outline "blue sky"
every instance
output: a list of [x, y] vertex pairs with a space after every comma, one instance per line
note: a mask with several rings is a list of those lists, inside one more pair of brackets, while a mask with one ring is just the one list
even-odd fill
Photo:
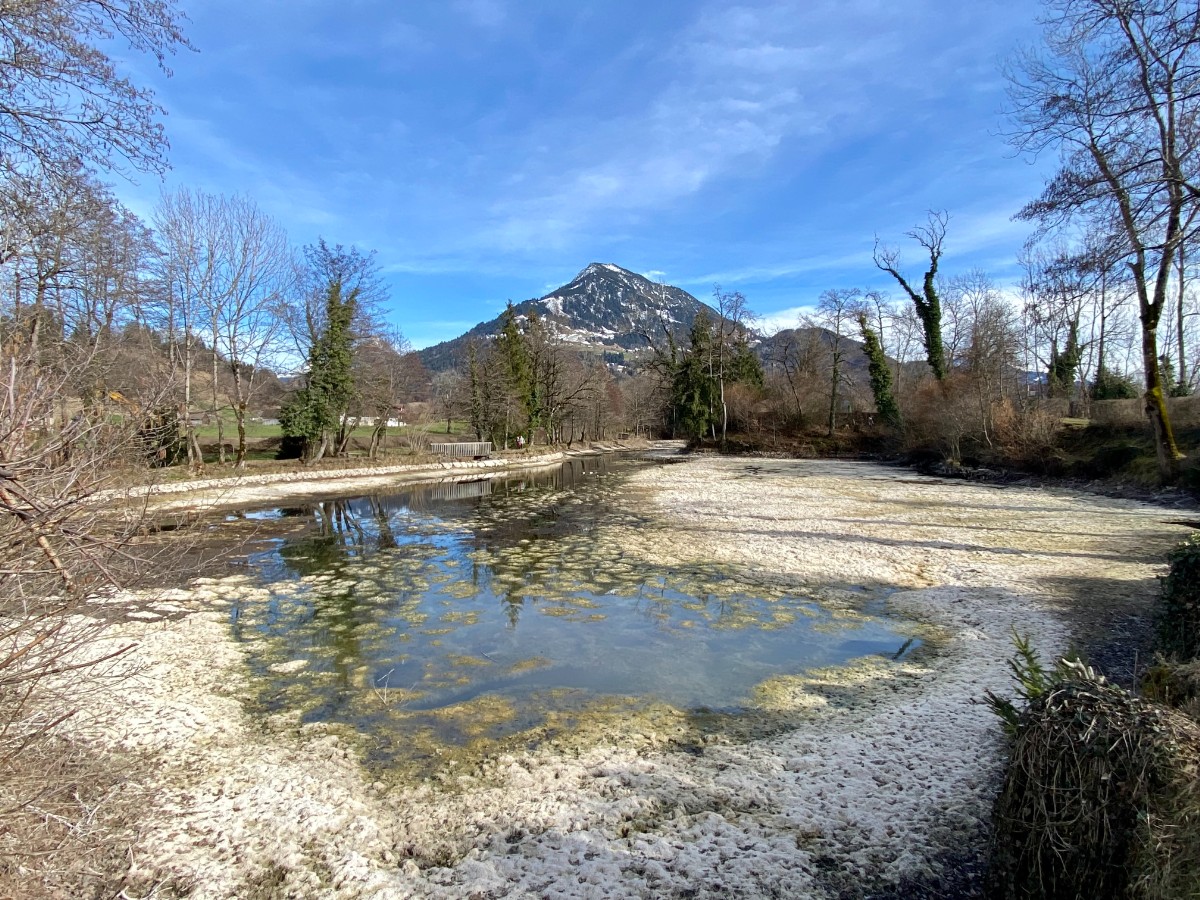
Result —
[[1037, 4], [1028, 0], [766, 0], [746, 3], [555, 0], [185, 0], [195, 52], [183, 51], [170, 61], [175, 77], [162, 79], [142, 59], [135, 77], [151, 84], [166, 109], [173, 169], [164, 180], [117, 187], [136, 212], [148, 216], [160, 190], [183, 186], [250, 197], [283, 224], [296, 244], [325, 240], [376, 250], [391, 287], [391, 318], [418, 347], [456, 336], [504, 307], [565, 283], [591, 261], [613, 262], [708, 298], [715, 283], [744, 292], [754, 311], [783, 326], [828, 287], [891, 287], [870, 262], [874, 236], [903, 247], [903, 261], [919, 276], [920, 250], [902, 236], [932, 208], [951, 213], [943, 270], [986, 269], [1003, 285], [1017, 281], [1016, 255], [1030, 228], [1011, 215], [1039, 190], [1047, 166], [1016, 157], [1002, 138], [1004, 89], [999, 63], [1020, 43], [1037, 41]]

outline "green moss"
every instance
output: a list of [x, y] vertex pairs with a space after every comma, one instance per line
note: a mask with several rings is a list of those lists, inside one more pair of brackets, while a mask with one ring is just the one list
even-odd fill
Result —
[[548, 667], [554, 665], [553, 661], [547, 658], [539, 656], [535, 656], [527, 659], [518, 661], [514, 663], [509, 667], [509, 671], [516, 674], [532, 671], [539, 669]]

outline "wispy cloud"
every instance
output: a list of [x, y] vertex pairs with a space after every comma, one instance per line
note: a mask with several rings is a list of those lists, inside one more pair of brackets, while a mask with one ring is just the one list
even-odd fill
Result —
[[528, 296], [596, 259], [637, 267], [702, 293], [719, 281], [786, 315], [827, 286], [870, 286], [872, 234], [897, 244], [927, 208], [949, 208], [953, 217], [947, 264], [1001, 262], [1024, 235], [1008, 217], [1022, 197], [1029, 169], [1007, 157], [994, 134], [995, 64], [1018, 18], [1033, 11], [1037, 0], [983, 0], [959, 6], [939, 0], [749, 0], [687, 4], [514, 4], [507, 0], [453, 0], [444, 4], [394, 4], [378, 0], [352, 0], [338, 9], [314, 0], [290, 4], [286, 16], [264, 0], [209, 0], [194, 13], [200, 52], [176, 60], [177, 78], [163, 85], [176, 168], [168, 183], [250, 194], [306, 243], [318, 235], [378, 250], [386, 272], [396, 281], [469, 279], [478, 298], [481, 278], [496, 279], [496, 295]]

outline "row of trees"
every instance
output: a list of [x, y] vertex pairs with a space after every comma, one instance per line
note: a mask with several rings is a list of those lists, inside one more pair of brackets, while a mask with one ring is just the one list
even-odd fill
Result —
[[[1171, 385], [1164, 383], [1158, 326], [1183, 287], [1200, 208], [1200, 7], [1187, 0], [1048, 0], [1043, 18], [1044, 46], [1017, 57], [1008, 70], [1012, 101], [1013, 143], [1025, 153], [1057, 152], [1061, 165], [1040, 196], [1025, 206], [1020, 215], [1071, 247], [1067, 256], [1099, 261], [1099, 271], [1120, 271], [1130, 285], [1138, 314], [1146, 414], [1155, 434], [1161, 477], [1173, 478], [1183, 457], [1176, 443], [1165, 399]], [[1181, 349], [1177, 377], [1186, 377], [1186, 361]], [[1065, 365], [1074, 350], [1068, 330]]]
[[[346, 436], [362, 418], [385, 422], [418, 385], [421, 375], [401, 333], [383, 326], [380, 312], [387, 295], [372, 255], [320, 242], [297, 254], [281, 226], [245, 197], [225, 197], [184, 189], [161, 198], [149, 227], [120, 205], [106, 188], [83, 170], [57, 178], [22, 224], [28, 239], [11, 246], [1, 274], [0, 333], [12, 346], [22, 345], [39, 366], [60, 370], [70, 387], [58, 395], [60, 425], [72, 415], [104, 416], [114, 404], [135, 417], [156, 411], [178, 422], [180, 442], [194, 467], [203, 464], [196, 432], [197, 412], [205, 409], [217, 421], [222, 460], [226, 444], [222, 412], [231, 412], [236, 432], [234, 463], [243, 466], [247, 448], [246, 423], [256, 396], [265, 388], [281, 389], [275, 373], [304, 367], [301, 390], [288, 408], [287, 427], [309, 457], [345, 450]], [[163, 435], [162, 448], [169, 449], [171, 436]]]
[[[929, 259], [919, 284], [901, 270], [898, 250], [876, 244], [874, 264], [894, 280], [911, 306], [891, 319], [899, 324], [892, 353], [903, 361], [913, 332], [919, 337], [928, 371], [942, 387], [942, 402], [951, 399], [950, 383], [969, 375], [978, 397], [1004, 396], [1004, 372], [1045, 371], [1049, 394], [1094, 397], [1120, 397], [1131, 392], [1126, 372], [1141, 374], [1146, 415], [1154, 433], [1162, 479], [1174, 479], [1183, 456], [1175, 440], [1165, 397], [1193, 391], [1200, 368], [1190, 350], [1199, 312], [1189, 291], [1200, 207], [1200, 6], [1183, 0], [1047, 0], [1043, 13], [1044, 46], [1024, 52], [1008, 65], [1013, 145], [1025, 153], [1058, 153], [1061, 165], [1040, 196], [1021, 209], [1020, 217], [1038, 225], [1023, 262], [1026, 271], [1020, 322], [978, 274], [948, 286], [939, 275], [948, 216], [936, 212], [909, 234]], [[823, 296], [816, 319], [831, 330], [830, 428], [837, 405], [842, 324], [845, 319], [859, 319], [859, 334], [872, 352], [882, 333], [883, 309], [875, 300], [879, 327], [873, 327], [856, 291], [833, 291]], [[785, 359], [780, 365], [792, 394], [796, 395], [796, 364]], [[876, 396], [891, 419], [887, 386], [874, 379]], [[1131, 336], [1138, 342], [1136, 364], [1120, 358]], [[947, 286], [960, 302], [946, 305]]]
[[577, 352], [556, 336], [552, 328], [537, 315], [519, 316], [510, 302], [504, 313], [500, 332], [487, 344], [470, 347], [466, 375], [446, 375], [439, 381], [445, 391], [448, 379], [458, 379], [468, 421], [477, 436], [504, 448], [520, 437], [520, 444], [533, 444], [540, 434], [548, 443], [567, 443], [604, 437], [614, 411], [620, 408], [612, 373], [601, 356]]

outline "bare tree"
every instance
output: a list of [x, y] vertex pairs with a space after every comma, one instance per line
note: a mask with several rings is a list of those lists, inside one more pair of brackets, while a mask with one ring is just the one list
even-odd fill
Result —
[[935, 377], [940, 381], [944, 380], [948, 371], [941, 330], [942, 324], [941, 302], [937, 289], [937, 275], [949, 218], [945, 211], [929, 211], [926, 225], [916, 227], [906, 234], [925, 249], [929, 258], [929, 264], [924, 275], [920, 293], [914, 289], [899, 270], [899, 251], [882, 246], [877, 237], [873, 257], [876, 266], [893, 277], [911, 300], [922, 326], [927, 361]]
[[716, 352], [716, 371], [721, 409], [721, 442], [725, 443], [728, 424], [728, 405], [726, 401], [726, 388], [730, 372], [738, 356], [739, 347], [744, 347], [754, 315], [750, 310], [746, 298], [739, 292], [725, 292], [716, 284], [713, 291], [713, 297], [716, 302], [718, 314], [715, 348]]
[[189, 46], [180, 29], [181, 16], [172, 0], [0, 0], [0, 166], [4, 173], [43, 174], [55, 177], [73, 174], [80, 163], [125, 173], [133, 170], [159, 172], [165, 168], [166, 140], [158, 118], [162, 111], [149, 90], [139, 87], [122, 74], [106, 48], [122, 42], [135, 52], [152, 56], [164, 71], [166, 57], [180, 47]]
[[457, 370], [446, 370], [435, 374], [432, 379], [431, 386], [434, 404], [446, 422], [446, 434], [451, 434], [453, 419], [463, 413], [469, 387], [467, 375]]
[[405, 402], [412, 400], [427, 378], [424, 368], [399, 329], [393, 329], [365, 341], [357, 354], [355, 380], [363, 413], [373, 422], [368, 457], [374, 459], [378, 458], [390, 422], [399, 418], [403, 413]]
[[185, 189], [161, 197], [153, 216], [157, 249], [153, 270], [161, 305], [158, 322], [165, 329], [172, 362], [179, 367], [182, 396], [179, 408], [179, 419], [184, 429], [189, 465], [194, 470], [202, 469], [204, 461], [192, 415], [194, 371], [199, 341], [198, 333], [202, 322], [204, 298], [214, 293], [217, 274], [217, 238], [215, 234], [215, 197]]
[[[212, 408], [218, 422], [218, 440], [224, 462], [223, 432], [221, 423], [223, 372], [230, 374], [228, 390], [238, 436], [235, 466], [244, 467], [246, 450], [246, 420], [249, 401], [260, 380], [281, 328], [278, 313], [287, 297], [294, 293], [295, 264], [284, 231], [248, 198], [211, 195], [184, 189], [161, 201], [155, 216], [159, 237], [158, 271], [167, 305], [169, 328], [182, 345], [185, 381], [185, 408], [190, 401], [192, 369], [197, 342], [195, 333], [202, 319], [210, 339]], [[188, 445], [195, 443], [192, 430]]]
[[1155, 436], [1161, 478], [1172, 480], [1182, 458], [1171, 427], [1160, 372], [1156, 329], [1168, 304], [1171, 268], [1181, 245], [1192, 237], [1188, 226], [1200, 191], [1200, 133], [1200, 7], [1189, 0], [1048, 0], [1044, 24], [1045, 47], [1041, 53], [1027, 52], [1012, 63], [1009, 74], [1015, 146], [1029, 153], [1058, 150], [1062, 165], [1038, 198], [1023, 209], [1020, 216], [1052, 229], [1085, 215], [1108, 223], [1133, 282], [1140, 315], [1146, 414]]
[[949, 280], [944, 291], [948, 307], [955, 308], [962, 334], [961, 346], [953, 358], [956, 371], [962, 375], [956, 382], [959, 392], [972, 395], [978, 411], [977, 425], [979, 437], [990, 447], [995, 429], [995, 412], [1016, 397], [1021, 345], [1021, 335], [1015, 308], [1004, 299], [990, 277], [979, 269]]
[[281, 227], [246, 197], [222, 198], [218, 205], [224, 257], [218, 269], [219, 277], [216, 290], [209, 295], [214, 323], [214, 359], [220, 358], [232, 377], [232, 404], [238, 436], [235, 467], [244, 467], [247, 447], [246, 424], [248, 405], [275, 348], [281, 324], [278, 314], [287, 296], [294, 292], [295, 267], [286, 235]]
[[824, 350], [816, 332], [809, 329], [790, 328], [772, 336], [767, 343], [768, 350], [765, 361], [769, 385], [773, 382], [778, 392], [785, 395], [787, 399], [784, 405], [791, 407], [787, 418], [798, 424], [805, 423], [807, 401], [810, 395], [815, 394], [820, 369], [824, 359]]
[[854, 327], [860, 313], [865, 309], [862, 298], [862, 292], [858, 289], [830, 289], [823, 292], [819, 299], [816, 316], [811, 320], [812, 327], [821, 329], [829, 357], [829, 400], [827, 420], [828, 435], [832, 436], [835, 430], [840, 388], [848, 382], [843, 366], [848, 348], [849, 331]]
[[617, 382], [621, 397], [624, 428], [636, 436], [648, 435], [657, 429], [670, 430], [670, 424], [666, 419], [670, 404], [668, 385], [657, 371], [650, 370], [638, 372]]

